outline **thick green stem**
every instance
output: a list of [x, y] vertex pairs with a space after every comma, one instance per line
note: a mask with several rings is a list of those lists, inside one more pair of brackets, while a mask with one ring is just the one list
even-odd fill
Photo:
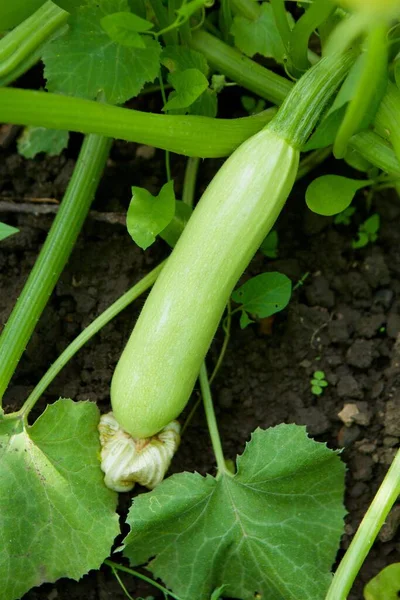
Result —
[[268, 127], [286, 139], [294, 147], [301, 149], [318, 122], [326, 106], [348, 72], [355, 59], [355, 54], [351, 53], [329, 56], [322, 59], [304, 74], [292, 90], [278, 112], [276, 116]]
[[4, 37], [0, 42], [0, 78], [3, 78], [18, 68], [19, 65], [34, 55], [41, 46], [61, 27], [65, 24], [69, 16], [69, 14], [51, 2], [47, 2], [32, 15]]
[[375, 166], [389, 174], [400, 177], [400, 163], [390, 146], [387, 142], [378, 135], [368, 129], [355, 135], [350, 139], [349, 146], [358, 152], [362, 157]]
[[204, 54], [210, 64], [225, 75], [240, 85], [254, 92], [264, 98], [275, 104], [281, 104], [284, 100], [294, 85], [287, 79], [263, 67], [244, 55], [239, 51], [229, 46], [214, 36], [202, 30], [193, 32], [190, 45], [192, 49], [196, 50]]
[[398, 159], [400, 162], [400, 92], [396, 85], [395, 85], [389, 81], [388, 84], [386, 93], [382, 100], [377, 114], [375, 120], [375, 127], [379, 134], [390, 141], [394, 149]]
[[88, 212], [109, 153], [111, 141], [96, 135], [91, 135], [85, 139], [72, 177], [57, 215], [30, 275], [0, 337], [0, 400], [3, 395], [41, 314], [68, 259]]
[[364, 122], [369, 113], [376, 112], [380, 103], [386, 88], [387, 78], [387, 59], [388, 51], [386, 35], [388, 26], [380, 24], [371, 30], [367, 38], [367, 48], [365, 54], [363, 67], [361, 75], [357, 83], [354, 95], [350, 101], [336, 137], [333, 148], [333, 151], [336, 158], [344, 158], [349, 141], [352, 135], [362, 128]]
[[400, 493], [400, 451], [398, 451], [396, 456], [360, 525], [335, 574], [327, 595], [325, 600], [345, 600], [359, 571], [361, 566], [393, 505], [397, 499]]
[[212, 157], [226, 156], [232, 153], [234, 149], [268, 123], [276, 113], [276, 109], [269, 109], [257, 115], [240, 119], [215, 119], [199, 116], [167, 115], [148, 113], [111, 106], [88, 100], [35, 91], [5, 88], [0, 90], [0, 113], [2, 122], [24, 125], [34, 125], [57, 129], [62, 129], [84, 133], [96, 133], [107, 136], [154, 146], [189, 156]]
[[[155, 268], [116, 301], [100, 315], [73, 340], [52, 365], [35, 387], [20, 410], [16, 413], [25, 419], [43, 393], [58, 374], [75, 354], [99, 331], [116, 316], [130, 304], [146, 291], [154, 284], [166, 261], [164, 261]], [[14, 414], [7, 417], [17, 416]]]
[[199, 380], [208, 427], [213, 449], [217, 464], [218, 471], [217, 476], [225, 475], [232, 476], [232, 473], [227, 469], [224, 457], [215, 414], [213, 404], [206, 367], [204, 361], [200, 369]]
[[294, 76], [299, 77], [309, 68], [310, 64], [308, 57], [308, 47], [309, 39], [312, 34], [330, 15], [334, 11], [335, 6], [332, 0], [314, 0], [314, 1], [296, 23], [290, 34], [289, 43], [289, 50], [293, 74]]

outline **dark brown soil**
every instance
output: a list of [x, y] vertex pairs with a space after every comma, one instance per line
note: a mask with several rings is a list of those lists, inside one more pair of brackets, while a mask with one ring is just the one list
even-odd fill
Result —
[[[343, 450], [342, 457], [348, 466], [346, 506], [349, 512], [342, 548], [346, 548], [394, 456], [400, 437], [400, 340], [400, 266], [399, 234], [400, 204], [394, 193], [373, 199], [373, 210], [379, 212], [382, 222], [378, 242], [361, 250], [352, 250], [351, 245], [358, 223], [366, 219], [365, 198], [360, 195], [355, 222], [349, 227], [332, 225], [332, 220], [310, 214], [304, 206], [304, 184], [299, 184], [279, 221], [279, 258], [271, 262], [258, 253], [243, 278], [268, 270], [281, 271], [296, 281], [309, 272], [304, 285], [295, 291], [288, 309], [276, 316], [272, 323], [257, 323], [242, 331], [235, 319], [227, 355], [213, 387], [218, 419], [226, 457], [235, 458], [256, 426], [267, 427], [283, 422], [305, 424], [311, 436]], [[103, 310], [166, 255], [167, 248], [160, 242], [145, 254], [134, 245], [123, 226], [101, 222], [90, 216], [79, 241], [19, 366], [5, 399], [9, 411], [19, 407], [42, 374], [74, 337]], [[65, 368], [46, 393], [34, 416], [60, 396], [95, 401], [103, 412], [108, 409], [108, 389], [114, 366], [143, 303], [142, 298], [99, 333]], [[54, 217], [47, 215], [19, 214], [10, 210], [6, 222], [19, 226], [21, 233], [0, 243], [0, 322], [5, 323]], [[20, 202], [30, 198], [61, 198], [74, 164], [73, 152], [68, 156], [26, 161], [11, 151], [2, 151], [0, 167], [0, 199]], [[116, 143], [96, 199], [95, 210], [123, 213], [130, 197], [130, 185], [143, 185], [155, 192], [164, 182], [164, 155], [158, 151], [152, 159], [142, 158], [142, 150], [133, 144]], [[30, 591], [23, 600], [122, 600], [125, 595], [107, 568], [75, 582], [65, 580]], [[202, 410], [197, 411], [171, 469], [214, 473], [215, 465]], [[368, 557], [350, 596], [351, 600], [361, 600], [363, 585], [385, 566], [400, 559], [400, 538], [395, 526], [386, 529]], [[127, 589], [133, 596], [161, 598], [154, 589], [128, 576], [122, 576]], [[324, 370], [329, 385], [319, 398], [311, 393], [310, 380], [315, 370]], [[359, 412], [354, 423], [346, 428], [338, 415], [346, 404], [356, 404]], [[199, 189], [205, 185], [219, 161], [206, 161], [201, 168]], [[180, 183], [185, 163], [178, 157], [173, 160], [173, 175]], [[210, 368], [215, 361], [223, 338], [218, 332], [209, 357]], [[121, 499], [121, 512], [127, 509], [129, 498]]]

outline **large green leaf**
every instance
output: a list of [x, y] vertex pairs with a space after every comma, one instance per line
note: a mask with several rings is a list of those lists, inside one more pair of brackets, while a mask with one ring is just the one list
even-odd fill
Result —
[[70, 17], [68, 33], [57, 38], [45, 47], [43, 58], [45, 63], [45, 76], [47, 80], [47, 86], [50, 91], [92, 99], [103, 93], [106, 101], [112, 104], [120, 104], [137, 95], [145, 83], [153, 81], [158, 74], [161, 48], [158, 42], [146, 35], [138, 36], [145, 47], [127, 47], [111, 40], [101, 23], [104, 17], [114, 13], [129, 12], [128, 0], [88, 0], [88, 3], [82, 6]]
[[119, 533], [118, 518], [115, 512], [116, 504], [116, 494], [105, 487], [98, 457], [99, 443], [97, 428], [99, 413], [95, 404], [87, 402], [75, 403], [70, 400], [61, 400], [49, 406], [32, 427], [24, 428], [21, 421], [0, 420], [0, 576], [2, 600], [16, 600], [32, 587], [64, 577], [78, 579], [90, 570], [98, 568], [108, 555], [115, 536]]
[[256, 54], [260, 54], [266, 57], [274, 58], [278, 63], [283, 63], [286, 52], [281, 38], [276, 26], [273, 14], [272, 6], [268, 3], [263, 3], [260, 8], [260, 15], [255, 21], [242, 16], [236, 16], [233, 21], [231, 32], [235, 40], [235, 45], [248, 56], [252, 57]]
[[325, 216], [332, 216], [343, 212], [351, 203], [357, 191], [368, 186], [368, 181], [352, 179], [336, 175], [323, 175], [313, 180], [307, 188], [305, 197], [308, 208], [315, 213]]
[[256, 429], [242, 456], [237, 459], [237, 474], [233, 476], [223, 475], [219, 478], [186, 473], [175, 475], [166, 480], [153, 491], [135, 498], [128, 519], [131, 529], [125, 541], [124, 553], [134, 566], [152, 559], [147, 568], [184, 600], [208, 600], [215, 589], [225, 584], [224, 596], [253, 600], [256, 593], [269, 600], [323, 600], [331, 579], [330, 573], [343, 529], [344, 508], [342, 504], [345, 468], [336, 453], [308, 438], [304, 428], [293, 425], [282, 425], [266, 430]]

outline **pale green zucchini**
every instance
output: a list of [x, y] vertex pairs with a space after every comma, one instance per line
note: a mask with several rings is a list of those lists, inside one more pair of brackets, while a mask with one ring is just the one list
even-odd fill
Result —
[[330, 57], [321, 61], [306, 74], [295, 87], [273, 121], [263, 130], [240, 146], [225, 163], [203, 195], [146, 302], [118, 364], [112, 381], [111, 394], [113, 413], [120, 425], [135, 438], [149, 437], [156, 433], [180, 413], [188, 401], [203, 361], [231, 293], [237, 281], [277, 218], [292, 188], [297, 172], [300, 148], [315, 125], [321, 111], [351, 65], [353, 58], [348, 56], [340, 58]]

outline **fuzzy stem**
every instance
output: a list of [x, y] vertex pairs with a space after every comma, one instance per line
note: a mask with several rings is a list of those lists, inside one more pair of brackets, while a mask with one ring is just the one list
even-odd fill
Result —
[[75, 354], [96, 334], [108, 323], [130, 304], [146, 291], [153, 285], [165, 264], [165, 260], [155, 268], [118, 299], [102, 313], [73, 340], [51, 366], [35, 387], [25, 402], [22, 408], [18, 412], [11, 415], [5, 415], [9, 417], [21, 416], [26, 420], [29, 413], [44, 392], [58, 374]]
[[217, 478], [223, 475], [227, 475], [232, 476], [232, 473], [227, 469], [224, 457], [215, 414], [209, 383], [205, 362], [203, 362], [200, 371], [199, 380], [208, 427], [213, 449], [217, 464]]
[[393, 505], [400, 493], [400, 450], [398, 452], [373, 500], [339, 566], [334, 576], [325, 600], [345, 600], [360, 569], [372, 545]]
[[0, 337], [0, 399], [1, 399], [44, 308], [70, 255], [88, 212], [109, 153], [111, 141], [100, 136], [90, 135], [85, 139], [72, 177], [57, 215], [35, 264]]

